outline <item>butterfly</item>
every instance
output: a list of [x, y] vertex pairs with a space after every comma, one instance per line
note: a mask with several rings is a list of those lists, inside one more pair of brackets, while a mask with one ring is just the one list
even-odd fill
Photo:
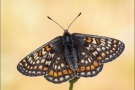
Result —
[[[117, 58], [123, 51], [125, 46], [123, 42], [119, 40], [113, 38], [101, 36], [86, 34], [76, 33], [70, 34], [68, 31], [68, 29], [64, 30], [59, 24], [49, 17], [48, 18], [58, 24], [64, 31], [64, 32], [63, 36], [59, 36], [53, 39], [47, 43], [38, 48], [29, 54], [20, 61], [17, 66], [18, 71], [24, 75], [33, 77], [38, 76], [44, 76], [46, 80], [47, 80], [53, 83], [57, 84], [68, 81], [69, 80], [75, 77], [92, 77], [97, 75], [102, 70], [104, 63], [110, 62], [111, 61]], [[73, 21], [70, 25], [72, 24], [77, 17], [81, 15], [81, 13], [79, 13], [79, 14]]]

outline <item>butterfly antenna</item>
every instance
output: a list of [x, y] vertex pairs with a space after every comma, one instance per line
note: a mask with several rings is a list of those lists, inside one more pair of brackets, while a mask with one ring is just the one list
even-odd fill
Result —
[[59, 24], [51, 18], [48, 16], [46, 17], [51, 20], [61, 27], [65, 32], [65, 29]]
[[72, 24], [81, 14], [81, 11], [76, 18], [72, 21], [67, 30], [69, 29], [69, 28]]

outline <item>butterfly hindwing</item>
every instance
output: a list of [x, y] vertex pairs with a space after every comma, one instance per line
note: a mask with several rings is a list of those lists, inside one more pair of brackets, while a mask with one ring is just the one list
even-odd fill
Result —
[[58, 37], [54, 39], [40, 47], [31, 53], [21, 60], [17, 66], [18, 71], [19, 71], [23, 74], [27, 76], [35, 76], [46, 75], [44, 74], [48, 73], [49, 69], [50, 68], [52, 63], [54, 59], [54, 57], [53, 57], [56, 53], [55, 51], [58, 49], [54, 46], [58, 46], [56, 45], [61, 43], [60, 40], [61, 42], [61, 37]]
[[95, 76], [101, 71], [103, 67], [103, 63], [101, 63], [97, 62], [95, 57], [92, 56], [86, 48], [85, 48], [83, 39], [76, 37], [73, 36], [72, 38], [73, 38], [75, 48], [77, 53], [78, 62], [77, 66], [78, 65], [77, 71], [76, 69], [75, 71], [76, 75], [80, 77], [91, 77]]
[[78, 67], [76, 71], [77, 76], [84, 77], [91, 77], [95, 76], [102, 70], [103, 66], [103, 64], [102, 63], [98, 63], [94, 58], [93, 59], [91, 55], [88, 55], [87, 51], [86, 53], [84, 49], [82, 52], [81, 48], [79, 51], [78, 49], [78, 61], [79, 59], [78, 63]]
[[83, 48], [84, 46], [87, 50], [88, 54], [89, 55], [98, 62], [100, 63], [104, 63], [109, 62], [113, 60], [119, 56], [122, 52], [123, 51], [125, 46], [124, 47], [124, 43], [116, 39], [111, 38], [107, 37], [100, 36], [94, 35], [92, 35], [84, 34], [75, 33], [72, 35], [75, 40], [79, 42], [82, 46]]
[[69, 65], [67, 63], [65, 58], [64, 57], [64, 53], [59, 52], [61, 53], [57, 52], [59, 53], [55, 55], [57, 56], [55, 59], [53, 63], [52, 67], [50, 67], [50, 69], [49, 73], [45, 74], [45, 76], [44, 76], [47, 80], [51, 82], [59, 84], [57, 83], [61, 83], [73, 78], [74, 77], [74, 73], [72, 69], [70, 69]]

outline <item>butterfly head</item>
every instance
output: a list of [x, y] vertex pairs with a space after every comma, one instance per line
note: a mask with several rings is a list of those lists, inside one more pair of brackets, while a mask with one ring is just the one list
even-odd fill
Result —
[[69, 35], [69, 33], [67, 29], [65, 31], [64, 29], [64, 34], [62, 35], [66, 35], [64, 36]]

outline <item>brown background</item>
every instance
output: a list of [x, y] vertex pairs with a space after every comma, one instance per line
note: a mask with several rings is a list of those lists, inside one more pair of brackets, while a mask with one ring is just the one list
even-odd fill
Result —
[[56, 21], [62, 26], [66, 29], [73, 19], [81, 12], [83, 13], [72, 25], [69, 30], [70, 33], [76, 33], [74, 32], [83, 33], [111, 37], [119, 39], [125, 43], [126, 47], [124, 51], [121, 56], [114, 61], [110, 63], [106, 63], [102, 71], [96, 76], [92, 78], [81, 78], [74, 86], [74, 90], [134, 90], [134, 12], [133, 14], [134, 8], [134, 0], [1, 0], [2, 10], [2, 28], [1, 32], [2, 36], [1, 45], [2, 46], [1, 51], [1, 85], [1, 90], [68, 90], [70, 84], [67, 82], [60, 84], [54, 84], [49, 82], [42, 77], [27, 77], [19, 73], [16, 68], [18, 62], [28, 54], [40, 46], [49, 41], [55, 37], [63, 34], [63, 30], [57, 25], [53, 22], [46, 18], [48, 15]]

